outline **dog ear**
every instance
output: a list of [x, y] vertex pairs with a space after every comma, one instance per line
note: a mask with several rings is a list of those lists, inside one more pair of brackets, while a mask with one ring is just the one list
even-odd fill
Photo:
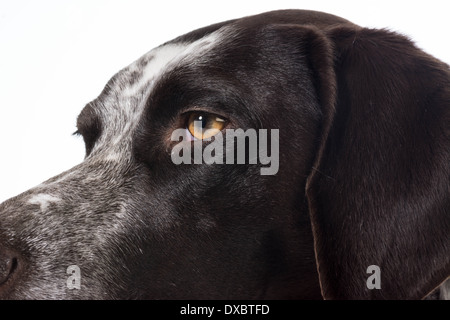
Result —
[[317, 265], [323, 297], [327, 299], [422, 299], [450, 276], [450, 127], [450, 78], [449, 67], [418, 49], [405, 37], [383, 30], [365, 29], [349, 25], [318, 32], [312, 29], [305, 41], [309, 48], [309, 58], [323, 114], [322, 125], [315, 162], [307, 183], [306, 190], [313, 232]]

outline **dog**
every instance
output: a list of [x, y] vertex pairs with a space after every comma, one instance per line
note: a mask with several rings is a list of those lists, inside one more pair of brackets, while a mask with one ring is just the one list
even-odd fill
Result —
[[[0, 299], [404, 299], [449, 298], [450, 252], [450, 67], [417, 48], [409, 39], [392, 31], [363, 28], [337, 16], [314, 11], [282, 10], [227, 21], [193, 31], [159, 46], [113, 76], [97, 99], [87, 104], [77, 119], [77, 133], [83, 137], [87, 155], [81, 164], [1, 204], [0, 209]], [[201, 135], [193, 138], [189, 129], [194, 120], [200, 121], [201, 129], [216, 128], [215, 134], [229, 129], [280, 130], [277, 142], [280, 167], [275, 174], [261, 175], [262, 163], [206, 164], [175, 164], [171, 159], [176, 141], [170, 138], [175, 129], [184, 129], [191, 139], [182, 143], [198, 144], [205, 149], [212, 141]]]

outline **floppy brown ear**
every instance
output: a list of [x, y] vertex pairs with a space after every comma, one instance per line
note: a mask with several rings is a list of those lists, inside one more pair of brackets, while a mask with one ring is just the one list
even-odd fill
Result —
[[323, 53], [314, 52], [320, 59], [309, 58], [316, 76], [319, 97], [323, 110], [323, 122], [316, 161], [307, 183], [307, 194], [314, 237], [317, 264], [323, 296], [328, 299], [422, 299], [450, 276], [450, 74], [448, 66], [419, 50], [407, 39], [391, 32], [346, 26], [327, 31], [327, 40], [319, 39], [334, 58], [334, 67], [325, 71]]

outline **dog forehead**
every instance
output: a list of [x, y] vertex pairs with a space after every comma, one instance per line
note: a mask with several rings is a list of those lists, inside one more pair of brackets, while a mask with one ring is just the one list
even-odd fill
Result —
[[154, 49], [147, 53], [127, 67], [118, 72], [107, 84], [99, 97], [87, 105], [78, 118], [78, 127], [83, 126], [83, 123], [90, 123], [89, 119], [96, 117], [100, 120], [102, 131], [101, 136], [94, 147], [94, 150], [114, 147], [120, 144], [122, 152], [124, 142], [129, 144], [131, 137], [141, 118], [145, 108], [147, 99], [150, 95], [159, 79], [163, 77], [180, 65], [193, 65], [198, 61], [207, 59], [207, 53], [228, 38], [230, 31], [222, 28], [195, 40], [188, 41], [181, 38], [175, 41], [169, 42]]
[[[224, 30], [219, 30], [196, 40], [188, 42], [184, 41], [169, 42], [152, 50], [122, 70], [113, 77], [107, 86], [109, 90], [114, 92], [113, 96], [117, 99], [125, 100], [135, 98], [146, 97], [151, 93], [155, 83], [163, 76], [173, 70], [176, 66], [195, 63], [198, 59], [205, 59], [205, 53], [217, 46], [224, 38]], [[122, 109], [128, 110], [127, 106], [117, 105]]]
[[183, 64], [189, 64], [203, 58], [204, 54], [222, 42], [226, 37], [226, 28], [222, 28], [196, 40], [187, 41], [182, 38], [162, 45], [152, 50], [133, 63], [123, 70], [123, 75], [128, 86], [120, 93], [124, 96], [133, 96], [144, 88], [151, 89], [156, 80], [164, 74], [171, 71], [176, 66]]

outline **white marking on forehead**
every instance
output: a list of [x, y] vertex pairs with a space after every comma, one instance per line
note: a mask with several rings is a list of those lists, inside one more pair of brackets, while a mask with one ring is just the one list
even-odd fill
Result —
[[143, 59], [148, 59], [150, 60], [144, 68], [141, 78], [132, 85], [124, 90], [123, 95], [129, 97], [134, 96], [143, 89], [144, 86], [152, 85], [154, 81], [165, 71], [168, 71], [170, 66], [174, 66], [178, 63], [185, 60], [190, 57], [194, 59], [199, 57], [200, 54], [210, 49], [220, 40], [221, 33], [217, 31], [205, 37], [191, 43], [170, 43], [154, 49], [148, 53], [129, 67], [130, 71], [139, 71], [139, 62]]
[[130, 71], [139, 71], [139, 62], [143, 59], [149, 59], [148, 63], [144, 68], [141, 78], [132, 86], [125, 89], [123, 93], [126, 96], [134, 96], [145, 86], [152, 85], [154, 81], [164, 72], [168, 71], [170, 66], [174, 66], [178, 63], [186, 60], [186, 58], [192, 57], [192, 59], [198, 58], [200, 54], [210, 49], [219, 42], [222, 33], [218, 31], [215, 32], [191, 43], [170, 43], [154, 49], [145, 55], [129, 67]]
[[40, 206], [40, 208], [41, 212], [45, 212], [48, 208], [49, 204], [61, 201], [61, 199], [57, 197], [53, 196], [49, 194], [41, 194], [43, 193], [32, 196], [28, 201], [29, 204], [35, 204]]
[[139, 60], [132, 64], [129, 68], [130, 71], [139, 71], [139, 61], [142, 59], [150, 59], [149, 63], [145, 66], [141, 77], [138, 81], [131, 86], [126, 88], [123, 92], [123, 96], [128, 97], [134, 96], [143, 89], [143, 87], [149, 83], [164, 67], [184, 50], [186, 49], [186, 45], [178, 44], [169, 44], [164, 46], [156, 48], [146, 55]]
[[[224, 38], [226, 29], [221, 29], [191, 43], [182, 42], [178, 43], [169, 43], [154, 49], [136, 61], [127, 68], [123, 70], [124, 76], [122, 80], [118, 79], [119, 87], [116, 87], [116, 91], [115, 100], [110, 104], [102, 102], [106, 109], [102, 111], [105, 121], [108, 125], [102, 138], [97, 144], [110, 146], [108, 152], [103, 154], [103, 159], [107, 161], [120, 162], [127, 150], [123, 147], [123, 143], [131, 144], [129, 139], [134, 131], [142, 115], [145, 105], [145, 97], [152, 91], [157, 80], [166, 73], [181, 64], [190, 64], [203, 57], [205, 53], [216, 46]], [[126, 79], [133, 72], [139, 75], [139, 79]], [[123, 89], [124, 84], [123, 81], [133, 81]], [[131, 99], [136, 97], [138, 100]], [[148, 60], [147, 64], [143, 63]]]

